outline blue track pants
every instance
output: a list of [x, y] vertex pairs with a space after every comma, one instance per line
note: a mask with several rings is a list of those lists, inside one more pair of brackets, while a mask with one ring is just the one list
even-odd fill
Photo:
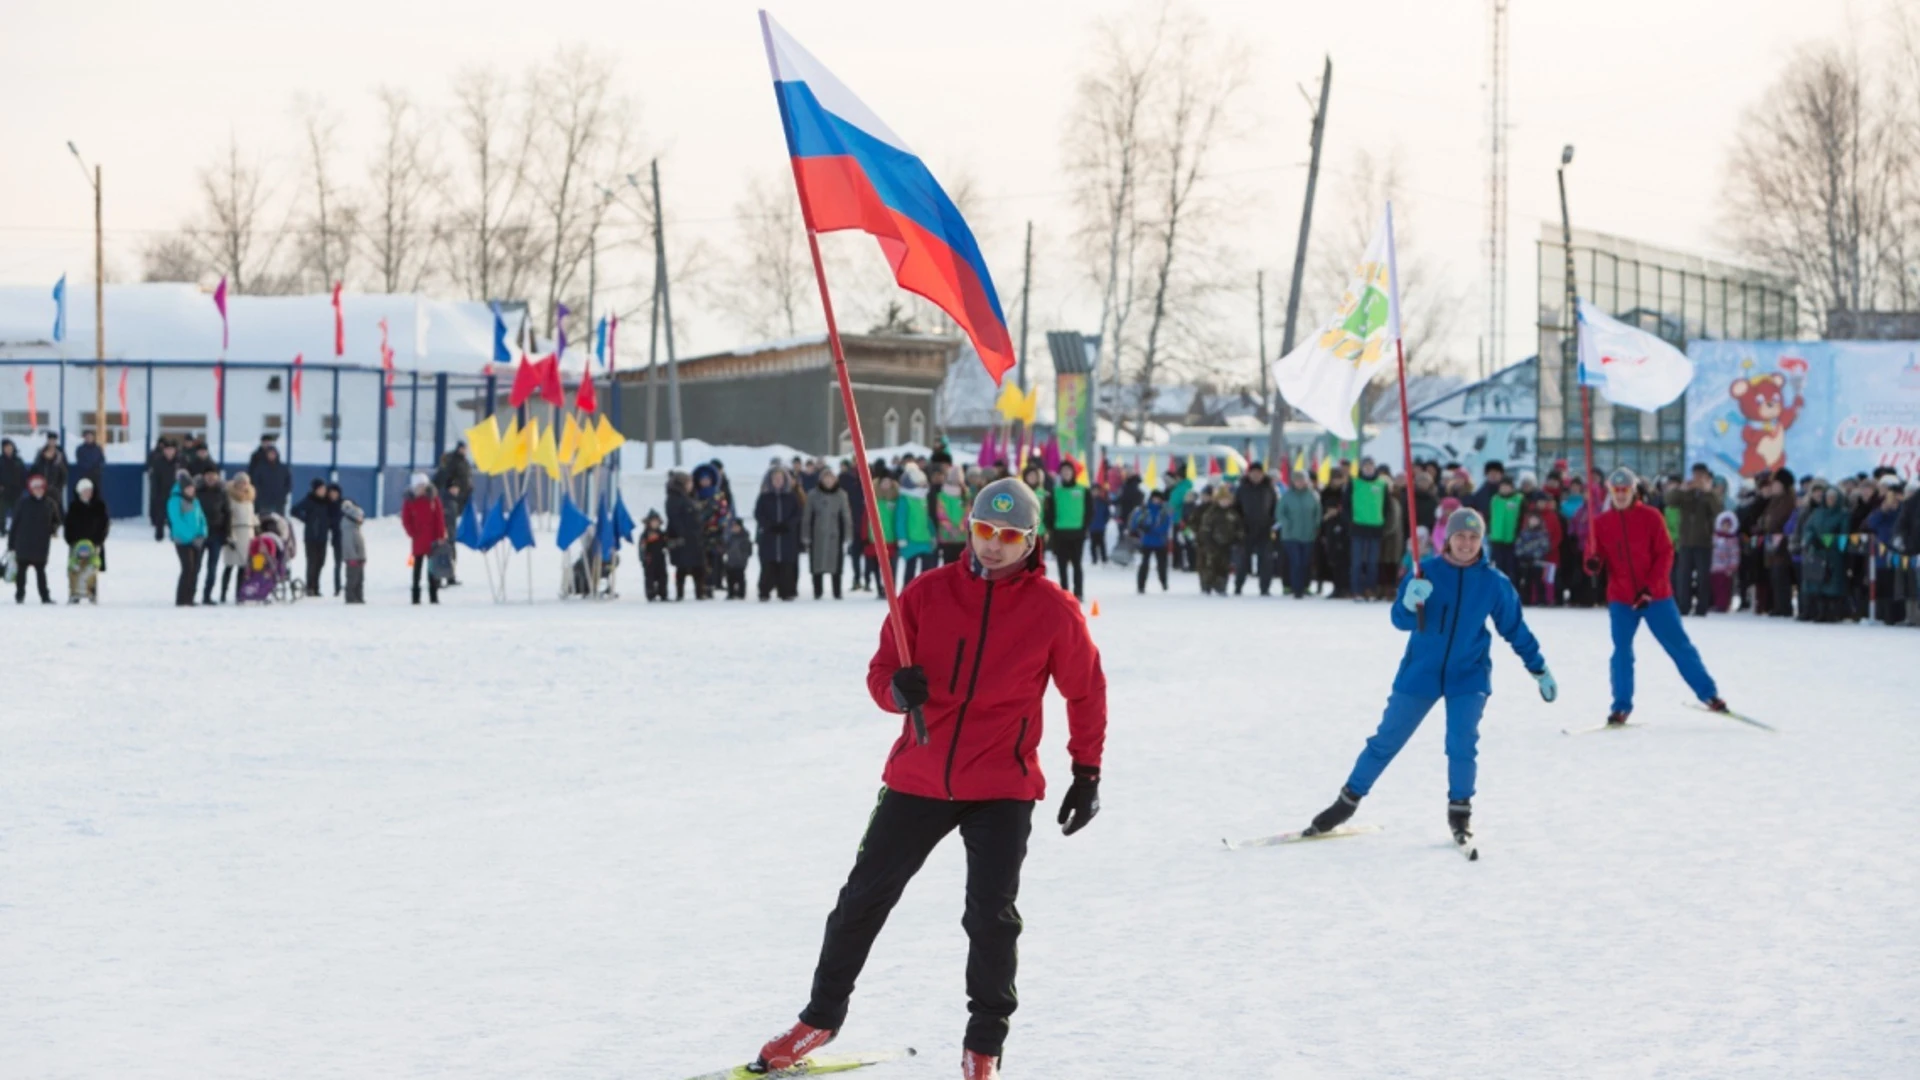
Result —
[[1610, 669], [1613, 699], [1612, 711], [1631, 712], [1635, 685], [1633, 642], [1642, 620], [1674, 662], [1682, 677], [1699, 700], [1706, 702], [1718, 696], [1716, 685], [1682, 625], [1680, 612], [1674, 600], [1670, 598], [1652, 602], [1644, 610], [1637, 610], [1628, 604], [1616, 602], [1609, 604], [1613, 645]]
[[[1440, 698], [1394, 692], [1390, 697], [1379, 728], [1367, 742], [1346, 784], [1356, 795], [1365, 796], [1389, 763], [1393, 760]], [[1464, 693], [1445, 696], [1447, 732], [1444, 746], [1449, 762], [1449, 799], [1469, 800], [1475, 791], [1478, 726], [1489, 696], [1481, 693]]]

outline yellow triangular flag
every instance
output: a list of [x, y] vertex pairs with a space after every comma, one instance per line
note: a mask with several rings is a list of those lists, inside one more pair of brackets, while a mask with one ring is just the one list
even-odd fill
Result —
[[1316, 474], [1316, 482], [1322, 489], [1329, 485], [1333, 459], [1329, 457], [1321, 459]]
[[598, 420], [598, 424], [593, 433], [593, 438], [599, 457], [603, 458], [622, 447], [627, 440], [614, 426], [606, 415], [602, 414]]
[[1238, 455], [1227, 457], [1225, 469], [1225, 475], [1230, 478], [1238, 478], [1241, 474], [1241, 470]]
[[1023, 409], [1024, 399], [1016, 384], [1011, 381], [1003, 383], [995, 402], [995, 409], [1003, 417], [1009, 420], [1018, 419]]
[[569, 412], [565, 418], [558, 449], [558, 458], [561, 466], [574, 466], [576, 455], [580, 448], [582, 432], [573, 415]]
[[527, 468], [529, 439], [533, 424], [523, 428], [516, 417], [510, 422], [509, 427], [502, 440], [502, 451], [499, 461], [502, 472], [518, 471]]
[[489, 416], [465, 431], [464, 436], [477, 469], [484, 474], [491, 475], [499, 473], [498, 460], [500, 453], [500, 435], [495, 417]]
[[1149, 492], [1159, 489], [1160, 483], [1157, 461], [1157, 457], [1149, 457], [1143, 480], [1143, 484]]
[[573, 467], [577, 475], [599, 464], [605, 456], [594, 433], [591, 428], [583, 428], [580, 437], [579, 444]]
[[537, 438], [533, 440], [529, 458], [530, 465], [542, 467], [551, 479], [558, 479], [560, 475], [559, 462], [553, 431], [550, 427], [539, 431]]
[[1187, 460], [1185, 477], [1190, 481], [1197, 481], [1200, 475], [1197, 464], [1197, 460], [1195, 456], [1190, 454]]

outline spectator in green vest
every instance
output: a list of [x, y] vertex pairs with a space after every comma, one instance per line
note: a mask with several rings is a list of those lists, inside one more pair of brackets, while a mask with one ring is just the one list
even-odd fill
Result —
[[1389, 486], [1386, 480], [1378, 476], [1375, 462], [1370, 458], [1362, 458], [1358, 475], [1348, 488], [1346, 508], [1349, 525], [1350, 588], [1353, 599], [1357, 602], [1366, 601], [1378, 580], [1381, 548]]
[[[877, 543], [872, 536], [867, 516], [862, 514], [857, 525], [865, 541], [864, 548], [869, 578], [882, 586], [885, 580], [880, 577], [880, 561], [884, 559], [891, 568], [895, 563], [898, 528], [897, 514], [899, 499], [899, 486], [884, 465], [875, 465], [874, 470], [874, 486], [876, 511], [882, 532]], [[886, 600], [884, 588], [876, 588], [877, 599]]]
[[966, 550], [966, 517], [969, 500], [959, 467], [950, 467], [945, 472], [940, 485], [931, 496], [936, 538], [942, 565], [958, 561]]
[[920, 466], [909, 462], [902, 469], [899, 494], [892, 511], [896, 518], [894, 536], [899, 545], [898, 552], [902, 562], [902, 579], [898, 586], [903, 590], [918, 574], [936, 567], [934, 532], [926, 477]]
[[1515, 544], [1520, 525], [1523, 496], [1516, 491], [1512, 479], [1501, 476], [1497, 492], [1490, 501], [1490, 514], [1488, 532], [1488, 544], [1495, 567], [1514, 581], [1519, 581], [1519, 570], [1515, 549]]
[[1089, 490], [1076, 484], [1077, 468], [1072, 461], [1061, 463], [1057, 483], [1043, 503], [1043, 523], [1049, 539], [1047, 546], [1054, 553], [1059, 572], [1061, 588], [1071, 591], [1077, 600], [1083, 596], [1083, 556], [1089, 512]]

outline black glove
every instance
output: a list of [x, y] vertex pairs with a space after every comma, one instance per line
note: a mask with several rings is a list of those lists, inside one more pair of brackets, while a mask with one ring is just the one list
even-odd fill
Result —
[[1583, 561], [1583, 567], [1586, 573], [1590, 576], [1598, 576], [1603, 568], [1601, 560], [1597, 557], [1589, 556]]
[[1063, 834], [1070, 836], [1084, 827], [1097, 815], [1100, 807], [1098, 792], [1100, 771], [1098, 767], [1075, 764], [1072, 768], [1074, 779], [1062, 803], [1056, 822], [1063, 827]]
[[1644, 588], [1637, 593], [1633, 603], [1634, 610], [1644, 610], [1650, 605], [1652, 598], [1649, 590]]
[[915, 665], [897, 669], [891, 679], [892, 696], [897, 708], [904, 714], [925, 704], [930, 693], [926, 673], [922, 667]]

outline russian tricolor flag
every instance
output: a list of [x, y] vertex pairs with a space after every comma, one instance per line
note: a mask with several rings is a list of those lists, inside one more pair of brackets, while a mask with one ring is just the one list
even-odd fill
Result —
[[1006, 323], [985, 262], [964, 219], [920, 158], [858, 98], [762, 10], [761, 20], [804, 217], [815, 233], [857, 229], [877, 238], [900, 286], [938, 305], [966, 332], [996, 384], [1016, 360]]

